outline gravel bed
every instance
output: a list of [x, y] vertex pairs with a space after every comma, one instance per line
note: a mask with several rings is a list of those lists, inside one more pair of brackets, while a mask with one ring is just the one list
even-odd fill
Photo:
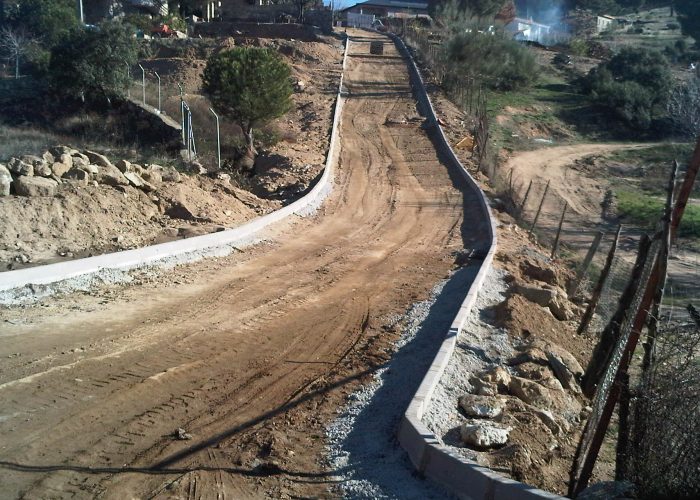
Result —
[[434, 287], [428, 300], [414, 304], [403, 317], [395, 319], [394, 323], [402, 325], [402, 332], [390, 361], [375, 374], [372, 382], [351, 395], [343, 412], [327, 429], [329, 465], [336, 470], [340, 489], [347, 498], [388, 498], [417, 499], [450, 498], [449, 494], [433, 483], [417, 476], [404, 450], [399, 446], [396, 436], [401, 418], [426, 373], [478, 271], [480, 264], [460, 269]]
[[493, 326], [496, 319], [496, 306], [505, 300], [507, 285], [504, 279], [507, 273], [493, 268], [487, 276], [479, 293], [474, 307], [463, 329], [458, 336], [455, 349], [448, 365], [441, 378], [423, 418], [423, 422], [442, 442], [453, 450], [470, 459], [478, 461], [478, 453], [460, 446], [459, 427], [466, 419], [458, 411], [458, 398], [473, 390], [468, 381], [471, 375], [477, 373], [494, 364], [501, 364], [513, 354], [513, 348], [506, 330]]

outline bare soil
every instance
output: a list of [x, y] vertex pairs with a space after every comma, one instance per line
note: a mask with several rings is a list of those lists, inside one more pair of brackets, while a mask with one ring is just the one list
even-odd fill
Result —
[[[183, 266], [165, 275], [137, 275], [134, 287], [106, 286], [92, 293], [54, 298], [32, 306], [2, 310], [0, 391], [2, 397], [0, 482], [6, 497], [184, 498], [326, 496], [333, 476], [322, 463], [324, 429], [347, 394], [386, 360], [388, 344], [396, 338], [391, 319], [428, 294], [433, 285], [453, 268], [453, 250], [480, 245], [481, 221], [464, 221], [477, 202], [464, 194], [460, 180], [441, 163], [419, 120], [403, 126], [387, 124], [388, 116], [417, 116], [404, 62], [388, 42], [383, 57], [369, 56], [369, 41], [379, 36], [354, 33], [347, 75], [350, 93], [341, 127], [341, 154], [334, 193], [315, 219], [289, 220], [268, 234], [269, 242], [223, 259]], [[190, 435], [178, 440], [178, 427]]]

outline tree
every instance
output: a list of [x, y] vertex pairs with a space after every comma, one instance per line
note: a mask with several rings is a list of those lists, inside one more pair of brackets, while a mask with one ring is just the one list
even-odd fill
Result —
[[663, 55], [658, 52], [642, 48], [625, 47], [609, 61], [602, 63], [597, 67], [592, 69], [586, 78], [585, 84], [594, 101], [608, 108], [634, 128], [645, 129], [649, 127], [656, 111], [662, 109], [665, 105], [672, 82], [669, 65]]
[[700, 42], [700, 3], [696, 0], [675, 0], [674, 4], [683, 33], [694, 38], [696, 42]]
[[105, 21], [96, 28], [75, 30], [51, 51], [50, 74], [52, 87], [58, 92], [71, 97], [93, 100], [111, 99], [124, 96], [130, 83], [126, 68], [137, 62], [138, 47], [130, 28], [117, 21]]
[[15, 77], [17, 80], [20, 76], [20, 59], [30, 51], [35, 42], [23, 29], [15, 29], [5, 26], [0, 31], [0, 52], [4, 53], [9, 59], [14, 59], [15, 65]]
[[75, 0], [19, 0], [11, 17], [11, 21], [16, 27], [24, 29], [40, 40], [45, 47], [49, 49], [55, 45], [68, 33], [79, 25]]
[[270, 120], [280, 116], [291, 109], [292, 103], [291, 99], [292, 87], [290, 80], [291, 70], [278, 53], [271, 49], [250, 47], [237, 47], [231, 50], [223, 51], [210, 57], [204, 72], [204, 90], [209, 96], [214, 106], [218, 111], [239, 123], [246, 139], [249, 156], [255, 157], [254, 139], [253, 134], [254, 129]]

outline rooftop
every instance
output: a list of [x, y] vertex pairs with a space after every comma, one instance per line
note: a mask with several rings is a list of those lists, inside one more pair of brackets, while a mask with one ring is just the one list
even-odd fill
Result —
[[393, 8], [427, 10], [428, 6], [428, 3], [424, 1], [398, 0], [366, 0], [366, 1], [358, 3], [343, 10], [347, 10], [357, 6], [369, 6]]

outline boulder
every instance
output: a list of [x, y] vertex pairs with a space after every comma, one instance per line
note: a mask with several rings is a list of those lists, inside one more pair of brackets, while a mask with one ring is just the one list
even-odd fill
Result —
[[489, 383], [496, 384], [499, 390], [507, 390], [510, 382], [511, 376], [507, 369], [505, 367], [498, 365], [484, 372], [481, 376], [481, 380]]
[[544, 307], [548, 307], [552, 300], [557, 296], [557, 292], [551, 289], [528, 285], [517, 284], [514, 288], [516, 293], [520, 294], [528, 300]]
[[471, 394], [466, 394], [459, 398], [459, 405], [464, 411], [467, 416], [479, 418], [494, 418], [500, 416], [505, 405], [505, 401], [501, 399], [492, 397], [475, 395]]
[[[550, 351], [547, 354], [549, 363], [555, 375], [564, 388], [571, 390], [577, 393], [582, 392], [577, 380], [583, 375], [583, 370], [576, 360], [568, 352], [570, 359], [556, 352]], [[559, 351], [563, 351], [563, 349], [559, 349]]]
[[48, 165], [51, 165], [43, 162], [33, 167], [35, 168], [34, 169], [34, 174], [35, 176], [46, 177], [51, 177], [53, 174], [52, 168]]
[[514, 376], [511, 378], [511, 382], [509, 388], [510, 393], [517, 397], [526, 403], [536, 406], [550, 407], [552, 404], [552, 397], [549, 389], [538, 383], [524, 378]]
[[568, 321], [574, 318], [574, 314], [569, 305], [568, 301], [558, 296], [553, 299], [549, 304], [549, 309], [552, 314], [557, 320], [562, 321]]
[[69, 163], [64, 163], [63, 161], [54, 163], [51, 168], [53, 175], [54, 175], [60, 178], [61, 177], [72, 168], [72, 159]]
[[77, 168], [73, 167], [73, 168], [64, 174], [63, 173], [62, 179], [68, 180], [79, 185], [83, 186], [87, 186], [90, 178], [90, 174], [84, 170]]
[[131, 170], [136, 173], [140, 176], [142, 177], [146, 170], [145, 168], [138, 164], [131, 164]]
[[73, 157], [72, 157], [68, 154], [62, 154], [58, 157], [60, 162], [71, 167], [73, 166]]
[[36, 177], [20, 176], [14, 182], [15, 191], [18, 195], [32, 197], [50, 197], [55, 196], [58, 184], [54, 180], [41, 177]]
[[558, 379], [555, 376], [549, 366], [532, 363], [521, 363], [516, 369], [518, 376], [535, 381], [549, 389], [559, 391], [563, 391], [562, 385]]
[[28, 163], [35, 167], [46, 163], [44, 159], [38, 156], [34, 155], [23, 155], [20, 159], [26, 163]]
[[481, 379], [479, 377], [472, 376], [469, 381], [472, 386], [475, 393], [479, 395], [486, 396], [494, 396], [498, 394], [498, 386], [494, 383], [488, 382]]
[[498, 447], [505, 445], [508, 440], [509, 434], [511, 427], [504, 427], [495, 423], [487, 421], [470, 421], [460, 426], [460, 434], [462, 441], [466, 444], [480, 449]]
[[32, 164], [24, 161], [18, 158], [11, 158], [7, 165], [8, 170], [13, 174], [17, 176], [33, 176], [34, 172], [34, 168]]
[[121, 159], [116, 162], [116, 167], [123, 173], [130, 172], [134, 170], [131, 168], [131, 163], [127, 160]]
[[0, 197], [9, 195], [12, 182], [13, 182], [12, 177], [10, 172], [4, 164], [0, 164]]
[[522, 352], [508, 360], [507, 364], [511, 366], [516, 366], [525, 363], [532, 363], [546, 365], [548, 360], [546, 352], [538, 347], [530, 346]]
[[139, 175], [135, 172], [127, 172], [122, 174], [129, 182], [133, 186], [140, 189], [145, 192], [150, 192], [155, 191], [156, 187], [146, 181]]
[[129, 185], [129, 180], [120, 172], [118, 168], [112, 165], [113, 166], [98, 166], [98, 172], [96, 176], [97, 183], [108, 185], [110, 186]]
[[84, 153], [87, 158], [88, 158], [89, 162], [95, 165], [105, 167], [110, 167], [114, 165], [111, 162], [107, 157], [103, 155], [89, 150], [85, 150]]
[[163, 181], [170, 182], [181, 182], [181, 175], [174, 167], [168, 166], [162, 169], [161, 173], [161, 177]]
[[99, 173], [99, 169], [98, 165], [92, 164], [88, 164], [88, 165], [81, 167], [79, 167], [83, 170], [84, 170], [90, 174], [91, 176], [95, 176]]
[[78, 153], [78, 151], [74, 149], [67, 146], [62, 145], [58, 145], [53, 147], [48, 150], [56, 158], [61, 156], [65, 154], [71, 156], [76, 153]]
[[162, 176], [157, 170], [145, 170], [142, 176], [143, 180], [154, 185], [158, 185], [162, 183]]
[[554, 435], [558, 435], [562, 433], [562, 429], [556, 420], [554, 416], [550, 411], [544, 410], [537, 408], [533, 408], [533, 412], [537, 417]]
[[50, 165], [52, 165], [56, 160], [53, 154], [47, 151], [43, 153], [42, 158], [43, 159], [45, 164]]
[[559, 285], [559, 279], [553, 269], [534, 263], [529, 260], [526, 260], [520, 264], [520, 268], [523, 275], [532, 279], [552, 285]]
[[78, 155], [72, 156], [72, 166], [76, 168], [83, 169], [87, 168], [90, 164], [89, 160], [83, 155], [78, 156], [76, 156]]

